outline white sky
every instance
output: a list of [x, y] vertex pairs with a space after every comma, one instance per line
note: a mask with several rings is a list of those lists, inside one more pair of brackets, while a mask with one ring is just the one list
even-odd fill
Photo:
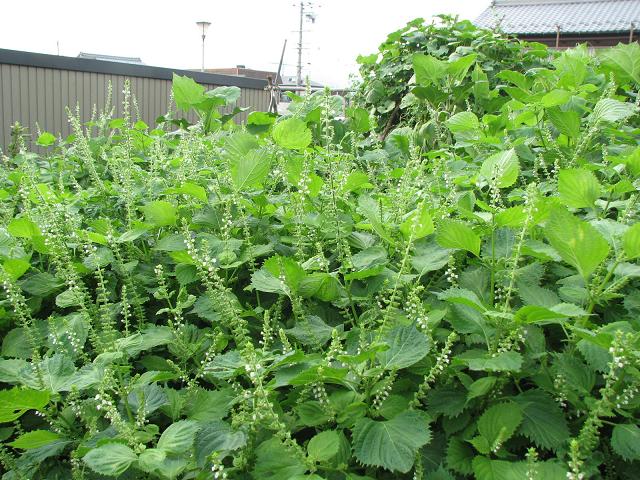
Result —
[[[110, 0], [102, 1], [0, 0], [0, 48], [57, 54], [56, 41], [60, 41], [60, 55], [76, 56], [80, 51], [112, 55], [140, 57], [145, 64], [180, 69], [200, 68], [201, 62], [201, 37], [195, 22], [201, 19], [212, 22], [206, 38], [205, 58], [206, 68], [227, 67], [243, 64], [250, 68], [276, 70], [284, 38], [288, 39], [283, 70], [284, 75], [295, 75], [298, 17], [297, 0]], [[347, 86], [349, 74], [357, 72], [356, 55], [374, 53], [388, 34], [417, 17], [428, 19], [434, 14], [451, 13], [472, 21], [489, 4], [491, 0], [315, 0], [316, 23], [305, 22], [305, 50], [303, 54], [304, 73], [314, 80], [337, 86]]]

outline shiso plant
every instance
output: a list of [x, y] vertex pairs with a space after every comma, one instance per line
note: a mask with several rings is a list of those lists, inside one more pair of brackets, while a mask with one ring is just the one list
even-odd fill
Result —
[[[423, 479], [427, 480], [635, 479], [640, 464], [640, 322], [639, 123], [640, 47], [634, 42], [591, 55], [584, 47], [541, 55], [519, 44], [505, 45], [516, 59], [535, 55], [535, 65], [493, 62], [489, 72], [481, 61], [492, 34], [474, 31], [477, 38], [457, 60], [426, 50], [412, 54], [409, 93], [418, 121], [393, 128], [383, 141], [375, 130], [377, 114], [356, 105], [343, 110], [342, 100], [325, 92], [295, 98], [287, 117], [252, 111], [245, 125], [232, 123], [237, 89], [206, 91], [187, 77], [174, 77], [173, 96], [180, 110], [196, 109], [201, 119], [191, 126], [174, 110], [151, 128], [135, 114], [135, 103], [125, 87], [124, 117], [114, 119], [109, 104], [86, 125], [70, 112], [73, 135], [63, 140], [43, 131], [33, 152], [22, 139], [3, 157], [0, 172], [0, 327], [3, 337], [0, 364], [0, 460], [4, 479], [189, 479], [322, 480]], [[441, 94], [452, 81], [470, 85], [454, 104]], [[470, 26], [457, 24], [441, 33], [466, 39]], [[481, 86], [474, 80], [485, 75], [493, 80]]]

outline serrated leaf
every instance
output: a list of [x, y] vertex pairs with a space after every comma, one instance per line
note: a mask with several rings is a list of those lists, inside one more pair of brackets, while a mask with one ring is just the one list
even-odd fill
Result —
[[406, 239], [413, 238], [413, 240], [418, 240], [434, 232], [434, 224], [427, 205], [423, 204], [420, 208], [411, 213], [407, 218], [400, 226], [399, 228], [401, 232]]
[[49, 392], [35, 390], [24, 388], [15, 387], [8, 390], [0, 390], [0, 423], [4, 423], [14, 421], [25, 413], [30, 410], [41, 410], [49, 401]]
[[613, 429], [611, 440], [611, 446], [616, 453], [628, 461], [640, 460], [640, 428], [634, 424], [618, 424]]
[[314, 436], [309, 442], [307, 446], [307, 449], [309, 457], [316, 461], [321, 461], [319, 462], [327, 461], [336, 456], [339, 450], [339, 446], [340, 438], [338, 432], [333, 430], [321, 432]]
[[631, 42], [628, 44], [619, 44], [615, 47], [604, 49], [601, 55], [601, 63], [602, 67], [609, 71], [613, 72], [617, 80], [622, 83], [630, 81], [640, 83], [640, 45], [636, 42]]
[[439, 245], [446, 248], [452, 248], [466, 250], [479, 257], [481, 239], [467, 224], [452, 220], [443, 220], [438, 227], [436, 235], [436, 239]]
[[38, 448], [53, 442], [61, 438], [59, 434], [53, 432], [48, 430], [33, 430], [20, 435], [17, 439], [7, 444], [13, 447], [19, 449], [28, 450]]
[[35, 236], [41, 235], [40, 229], [38, 227], [34, 222], [24, 217], [19, 218], [15, 218], [10, 221], [7, 227], [7, 230], [12, 236], [20, 238], [32, 238]]
[[576, 138], [580, 135], [581, 120], [579, 114], [573, 110], [563, 111], [558, 108], [547, 109], [546, 113], [554, 127], [561, 133], [572, 138]]
[[634, 259], [640, 257], [640, 223], [636, 223], [629, 228], [624, 234], [622, 238], [624, 251], [628, 259]]
[[544, 95], [541, 100], [543, 107], [548, 108], [555, 107], [563, 104], [569, 101], [571, 97], [571, 93], [565, 90], [559, 89], [553, 89]]
[[557, 450], [563, 446], [568, 439], [570, 434], [565, 417], [557, 402], [547, 394], [541, 390], [529, 390], [515, 397], [514, 400], [522, 409], [523, 420], [519, 430], [519, 432], [531, 440], [539, 447], [553, 450]]
[[92, 449], [82, 458], [86, 465], [95, 472], [102, 475], [116, 477], [123, 474], [131, 465], [131, 464], [137, 460], [137, 456], [132, 449], [127, 446], [120, 443], [108, 443]]
[[472, 463], [476, 453], [469, 444], [454, 436], [450, 441], [447, 450], [446, 461], [449, 468], [454, 471], [465, 475], [469, 475], [473, 472]]
[[447, 67], [446, 63], [434, 57], [427, 55], [415, 53], [412, 58], [413, 69], [415, 73], [417, 83], [422, 86], [427, 86], [438, 83], [440, 79], [444, 77]]
[[527, 478], [527, 473], [528, 467], [526, 463], [522, 462], [511, 462], [500, 460], [492, 460], [483, 456], [477, 456], [473, 461], [473, 471], [477, 480], [521, 480]]
[[487, 158], [483, 163], [480, 170], [480, 175], [486, 179], [491, 184], [495, 185], [500, 188], [506, 188], [512, 186], [516, 181], [520, 171], [520, 167], [517, 155], [515, 149], [505, 151], [494, 154]]
[[559, 171], [558, 182], [558, 189], [560, 197], [567, 206], [574, 208], [591, 208], [602, 193], [602, 187], [593, 172], [586, 170], [577, 168], [575, 169], [567, 169]]
[[271, 165], [270, 158], [264, 150], [258, 149], [253, 149], [242, 155], [236, 155], [232, 156], [229, 162], [229, 166], [232, 180], [234, 185], [238, 191], [244, 191], [254, 189], [260, 186], [267, 176]]
[[604, 98], [597, 102], [591, 115], [592, 122], [597, 123], [602, 121], [615, 122], [623, 120], [631, 116], [636, 113], [637, 109], [636, 105], [633, 103], [623, 102], [609, 98]]
[[200, 427], [199, 423], [191, 420], [182, 420], [171, 425], [164, 431], [158, 441], [157, 448], [161, 449], [170, 454], [180, 454], [191, 448], [193, 444], [195, 435]]
[[545, 233], [551, 244], [561, 256], [563, 260], [576, 268], [585, 280], [586, 280], [606, 258], [609, 252], [609, 245], [599, 232], [588, 223], [577, 218], [564, 209], [556, 208], [551, 213], [545, 229]]
[[240, 431], [235, 431], [228, 423], [221, 421], [214, 421], [205, 424], [196, 434], [194, 444], [196, 460], [199, 467], [203, 467], [207, 460], [208, 456], [215, 452], [221, 453], [234, 450], [243, 447], [246, 443], [246, 436], [244, 432]]
[[278, 122], [272, 130], [272, 136], [276, 144], [284, 148], [297, 150], [306, 148], [311, 142], [312, 138], [312, 134], [304, 121], [297, 118], [290, 118], [285, 120]]
[[507, 440], [513, 435], [523, 419], [522, 410], [518, 404], [511, 402], [494, 405], [485, 411], [478, 420], [478, 431], [481, 436], [485, 438], [492, 449], [497, 445], [501, 444]]
[[157, 200], [157, 201], [150, 202], [141, 208], [145, 216], [145, 221], [157, 227], [169, 226], [175, 224], [177, 220], [177, 210], [174, 205], [166, 201]]
[[301, 475], [306, 471], [306, 467], [296, 455], [291, 455], [290, 451], [276, 438], [272, 438], [260, 444], [256, 450], [256, 457], [255, 466], [252, 475], [257, 480], [289, 480], [297, 475]]
[[181, 76], [174, 73], [173, 76], [172, 87], [173, 97], [177, 107], [184, 111], [188, 111], [192, 107], [200, 103], [205, 99], [204, 94], [205, 89], [191, 78], [186, 76]]
[[353, 445], [356, 458], [364, 465], [381, 467], [391, 471], [405, 473], [411, 470], [419, 448], [428, 443], [431, 437], [429, 426], [425, 417], [421, 413], [414, 411], [405, 411], [386, 421], [376, 421], [365, 417], [357, 421], [353, 431]]
[[430, 347], [428, 337], [417, 329], [414, 325], [396, 327], [383, 336], [383, 343], [389, 346], [387, 350], [378, 353], [377, 357], [383, 367], [387, 369], [394, 370], [406, 368], [414, 364], [426, 356]]

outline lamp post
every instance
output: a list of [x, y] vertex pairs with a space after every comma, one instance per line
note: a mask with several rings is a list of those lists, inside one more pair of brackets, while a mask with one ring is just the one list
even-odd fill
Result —
[[206, 34], [207, 30], [211, 24], [211, 22], [203, 21], [198, 21], [196, 23], [201, 30], [202, 44], [202, 62], [201, 71], [204, 72], [205, 70], [205, 42]]

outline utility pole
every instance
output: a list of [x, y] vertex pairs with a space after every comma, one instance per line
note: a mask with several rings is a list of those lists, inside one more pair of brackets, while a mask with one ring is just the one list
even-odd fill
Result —
[[315, 14], [311, 10], [313, 3], [309, 1], [300, 0], [299, 7], [299, 20], [298, 43], [297, 47], [298, 51], [297, 73], [296, 84], [298, 86], [302, 86], [303, 82], [302, 75], [302, 61], [303, 39], [303, 27], [305, 18], [315, 24]]
[[303, 28], [304, 10], [305, 4], [303, 0], [300, 0], [299, 32], [298, 45], [298, 52], [297, 73], [297, 77], [296, 86], [302, 86], [302, 60], [303, 38]]

